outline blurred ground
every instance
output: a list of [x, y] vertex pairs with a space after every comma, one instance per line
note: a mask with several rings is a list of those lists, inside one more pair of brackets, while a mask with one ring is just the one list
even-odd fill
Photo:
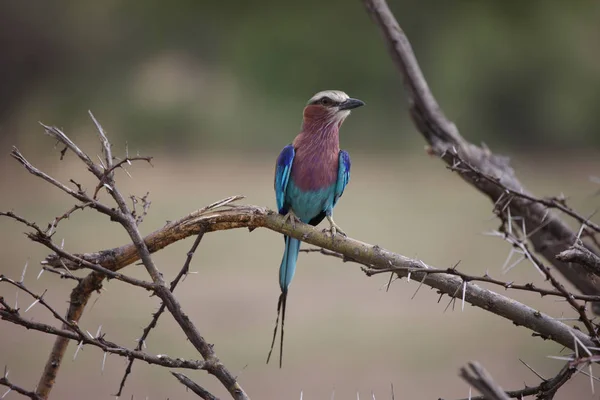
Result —
[[[335, 389], [335, 399], [368, 398], [372, 391], [378, 399], [388, 398], [393, 383], [397, 399], [427, 399], [468, 397], [468, 386], [457, 377], [458, 368], [470, 360], [479, 360], [507, 390], [537, 384], [539, 380], [518, 361], [519, 357], [549, 378], [561, 367], [561, 362], [545, 358], [562, 350], [559, 346], [531, 337], [530, 332], [472, 306], [445, 312], [448, 296], [438, 303], [438, 295], [424, 286], [412, 301], [417, 283], [394, 282], [387, 293], [383, 288], [388, 276], [365, 277], [356, 265], [321, 256], [302, 254], [288, 301], [284, 368], [264, 364], [271, 339], [278, 293], [277, 272], [283, 250], [280, 235], [260, 229], [250, 233], [243, 229], [206, 235], [192, 263], [192, 273], [175, 292], [185, 310], [253, 399], [299, 399], [301, 390], [305, 399], [329, 399]], [[351, 236], [445, 268], [459, 260], [464, 271], [501, 277], [500, 269], [509, 250], [507, 243], [481, 234], [499, 225], [492, 216], [490, 202], [416, 147], [403, 157], [381, 157], [349, 147], [353, 160], [352, 180], [336, 210], [336, 220]], [[141, 228], [145, 234], [215, 200], [234, 194], [245, 194], [248, 203], [273, 206], [272, 177], [275, 154], [253, 155], [199, 155], [195, 160], [155, 155], [154, 168], [141, 164], [130, 168], [133, 180], [121, 172], [119, 176], [123, 192], [142, 195], [149, 191], [152, 207]], [[512, 159], [524, 184], [541, 196], [563, 193], [571, 198], [570, 204], [585, 214], [597, 207], [596, 185], [588, 180], [600, 169], [598, 153], [571, 155], [557, 154], [519, 154]], [[132, 347], [158, 304], [157, 299], [119, 282], [110, 281], [101, 295], [94, 295], [80, 325], [94, 333], [100, 324], [108, 339]], [[85, 346], [74, 361], [75, 345], [71, 344], [52, 395], [54, 399], [108, 399], [116, 392], [125, 367], [124, 359], [110, 355], [101, 373], [102, 352]], [[0, 150], [0, 210], [9, 209], [43, 224], [67, 210], [73, 202], [25, 172], [5, 156], [9, 147]], [[29, 262], [25, 283], [38, 293], [48, 288], [47, 300], [63, 313], [72, 283], [45, 272], [38, 281], [39, 262], [48, 252], [27, 240], [22, 226], [3, 218], [0, 222], [0, 239], [3, 244], [1, 273], [18, 279], [25, 263]], [[27, 388], [35, 387], [54, 338], [0, 322], [0, 366], [7, 364], [12, 381]], [[127, 237], [120, 227], [87, 210], [62, 223], [56, 236], [70, 252], [94, 251], [123, 244]], [[136, 362], [122, 399], [194, 399], [166, 370]], [[187, 358], [198, 357], [170, 316], [165, 315], [147, 342], [150, 353]], [[62, 163], [52, 158], [30, 159], [63, 181], [73, 178], [91, 188], [92, 179], [70, 153]], [[177, 273], [193, 240], [189, 239], [155, 254], [156, 263], [169, 280]], [[529, 294], [506, 292], [512, 296], [556, 317], [566, 310], [565, 304]], [[588, 378], [579, 375], [563, 389], [557, 399], [592, 399]], [[530, 265], [521, 264], [503, 278], [544, 284]], [[203, 372], [184, 372], [219, 396], [228, 397], [215, 380]], [[26, 156], [53, 145], [39, 134], [35, 144], [20, 149]], [[39, 305], [25, 315], [34, 319], [53, 322]], [[13, 302], [16, 290], [0, 284], [0, 294]], [[122, 272], [139, 277], [146, 276], [140, 266], [130, 266]], [[21, 292], [18, 304], [25, 309], [32, 301]], [[85, 147], [93, 154], [100, 149], [95, 142]], [[13, 392], [6, 399], [18, 399]]]

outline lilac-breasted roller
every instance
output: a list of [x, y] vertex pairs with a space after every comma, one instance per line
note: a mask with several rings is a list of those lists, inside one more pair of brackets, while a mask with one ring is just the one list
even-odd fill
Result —
[[[333, 209], [342, 195], [350, 177], [350, 158], [348, 153], [339, 148], [339, 130], [343, 122], [350, 114], [350, 110], [365, 105], [363, 101], [351, 98], [345, 92], [334, 90], [318, 92], [308, 101], [303, 113], [302, 130], [295, 138], [292, 144], [285, 146], [277, 159], [274, 184], [278, 211], [294, 224], [298, 221], [316, 226], [325, 218], [329, 221], [332, 238], [338, 233], [346, 235], [333, 220]], [[278, 301], [276, 325], [270, 350], [267, 360], [268, 364], [275, 343], [280, 313], [281, 317], [280, 368], [282, 363], [285, 312], [288, 289], [294, 275], [301, 242], [285, 235], [285, 249], [279, 271], [279, 284], [282, 291]]]

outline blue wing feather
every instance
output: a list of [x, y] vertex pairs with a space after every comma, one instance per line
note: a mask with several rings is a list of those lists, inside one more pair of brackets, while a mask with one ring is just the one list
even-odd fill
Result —
[[339, 153], [338, 176], [334, 196], [334, 200], [333, 205], [334, 207], [338, 200], [342, 195], [349, 181], [350, 177], [350, 173], [351, 163], [349, 154], [346, 151], [342, 150]]
[[274, 187], [275, 189], [277, 206], [279, 213], [284, 214], [288, 211], [284, 208], [285, 197], [293, 160], [295, 155], [295, 151], [293, 145], [287, 145], [282, 150], [277, 160], [276, 166]]

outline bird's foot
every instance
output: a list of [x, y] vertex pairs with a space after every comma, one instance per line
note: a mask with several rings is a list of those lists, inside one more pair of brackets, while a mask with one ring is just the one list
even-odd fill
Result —
[[346, 237], [347, 235], [334, 221], [332, 217], [328, 216], [327, 217], [327, 218], [330, 224], [330, 228], [323, 231], [330, 232], [332, 238], [336, 236], [338, 233], [343, 236]]
[[292, 210], [290, 210], [284, 217], [285, 223], [289, 222], [290, 224], [291, 222], [292, 228], [296, 229], [295, 228], [295, 226], [297, 222], [301, 222], [299, 218], [296, 216]]

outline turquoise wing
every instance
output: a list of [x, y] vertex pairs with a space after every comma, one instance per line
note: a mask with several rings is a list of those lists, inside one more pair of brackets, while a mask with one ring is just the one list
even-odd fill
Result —
[[339, 152], [338, 176], [335, 189], [333, 207], [337, 202], [342, 195], [350, 179], [350, 173], [351, 163], [349, 154], [343, 150]]
[[294, 147], [291, 145], [287, 145], [282, 150], [277, 160], [276, 167], [274, 185], [277, 206], [279, 214], [287, 214], [287, 209], [288, 205], [285, 204], [285, 200], [286, 192], [295, 153]]

